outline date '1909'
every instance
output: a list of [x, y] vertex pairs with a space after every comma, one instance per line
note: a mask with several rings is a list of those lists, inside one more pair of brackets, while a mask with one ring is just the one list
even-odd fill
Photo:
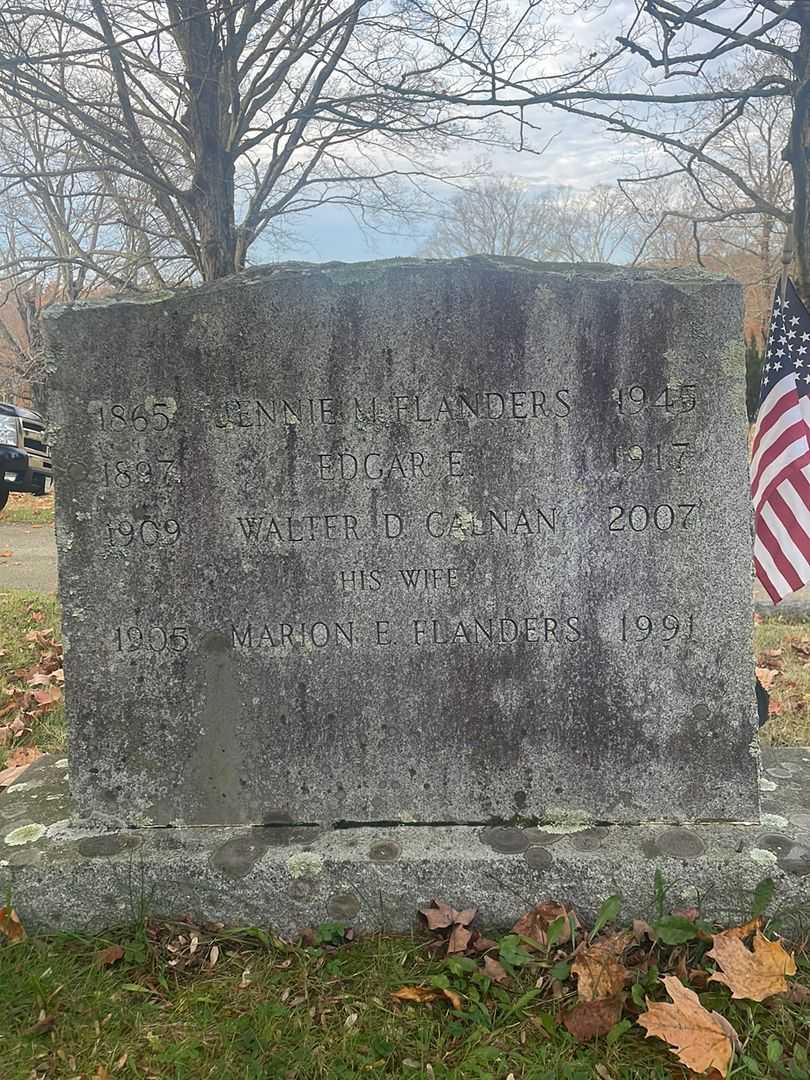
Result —
[[135, 543], [148, 547], [153, 547], [159, 544], [173, 545], [177, 543], [181, 535], [181, 528], [179, 522], [173, 518], [165, 521], [157, 521], [150, 518], [135, 522], [125, 521], [111, 523], [107, 524], [108, 536], [110, 545], [116, 547], [128, 547]]

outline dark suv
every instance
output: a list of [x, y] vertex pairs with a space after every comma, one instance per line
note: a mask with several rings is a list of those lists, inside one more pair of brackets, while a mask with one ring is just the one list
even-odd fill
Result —
[[10, 492], [25, 492], [40, 496], [49, 493], [52, 487], [52, 466], [49, 448], [45, 440], [45, 422], [38, 413], [18, 406], [0, 402], [0, 511], [5, 506]]

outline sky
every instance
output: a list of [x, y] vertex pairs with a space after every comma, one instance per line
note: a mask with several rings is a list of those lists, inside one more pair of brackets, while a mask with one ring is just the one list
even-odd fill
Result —
[[[601, 183], [610, 183], [628, 172], [621, 148], [600, 125], [587, 126], [580, 120], [561, 113], [547, 114], [543, 127], [543, 137], [555, 136], [551, 146], [542, 157], [508, 150], [486, 150], [492, 173], [519, 177], [527, 183], [538, 187], [564, 185], [582, 189]], [[326, 205], [297, 221], [298, 242], [278, 245], [256, 245], [253, 254], [256, 261], [358, 261], [418, 255], [430, 228], [427, 222], [396, 233], [394, 225], [386, 230], [374, 231], [359, 224], [346, 207]]]
[[[443, 163], [453, 171], [485, 153], [492, 174], [520, 177], [527, 184], [541, 187], [562, 185], [583, 189], [602, 183], [611, 183], [628, 173], [627, 153], [601, 124], [591, 123], [558, 111], [538, 107], [528, 119], [543, 129], [533, 133], [534, 145], [541, 145], [553, 136], [552, 143], [542, 156], [499, 148], [479, 147], [449, 154]], [[255, 245], [252, 253], [255, 261], [352, 261], [418, 255], [430, 228], [429, 223], [403, 230], [373, 231], [358, 223], [346, 207], [325, 206], [296, 221], [297, 243]], [[611, 4], [596, 8], [597, 16], [575, 18], [570, 28], [578, 48], [584, 48], [600, 38], [613, 38], [625, 28], [625, 21], [634, 9], [633, 0], [611, 0]], [[559, 56], [559, 63], [565, 63], [565, 57]]]

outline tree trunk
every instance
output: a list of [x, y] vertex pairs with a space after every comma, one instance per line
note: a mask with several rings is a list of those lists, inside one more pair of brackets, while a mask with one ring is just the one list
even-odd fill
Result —
[[179, 41], [186, 65], [185, 77], [189, 93], [189, 106], [184, 118], [190, 131], [194, 170], [191, 187], [186, 194], [187, 207], [197, 229], [199, 247], [198, 264], [204, 281], [214, 281], [237, 271], [237, 243], [235, 223], [235, 172], [233, 156], [224, 144], [228, 126], [228, 97], [222, 84], [225, 65], [222, 48], [206, 7], [206, 0], [186, 0], [180, 6], [186, 21], [178, 33], [184, 40]]
[[810, 306], [810, 10], [803, 6], [793, 5], [801, 22], [800, 43], [793, 61], [794, 73], [797, 81], [789, 146], [786, 152], [791, 166], [794, 190], [793, 228], [795, 249], [795, 270], [793, 275], [798, 292], [806, 305]]

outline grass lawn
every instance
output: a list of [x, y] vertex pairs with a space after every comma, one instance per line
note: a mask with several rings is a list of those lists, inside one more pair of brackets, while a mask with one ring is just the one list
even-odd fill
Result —
[[[661, 984], [640, 966], [632, 975], [641, 992], [628, 995], [625, 1018], [605, 1036], [579, 1043], [559, 1021], [577, 997], [573, 983], [553, 987], [547, 954], [540, 951], [501, 987], [477, 972], [459, 972], [455, 962], [432, 954], [427, 937], [373, 936], [333, 948], [284, 943], [260, 932], [197, 931], [187, 926], [155, 927], [94, 938], [59, 936], [0, 946], [0, 1075], [6, 1080], [118, 1080], [329, 1080], [384, 1077], [441, 1080], [659, 1080], [696, 1075], [678, 1065], [661, 1040], [646, 1037], [634, 1019], [644, 1008], [644, 995], [666, 1000]], [[743, 1041], [731, 1076], [808, 1080], [810, 1049], [810, 1007], [779, 998], [765, 1002], [733, 1001], [727, 988], [711, 983], [699, 995], [704, 1007], [722, 1012]], [[448, 987], [459, 995], [454, 1006], [444, 999], [430, 1004], [399, 1004], [390, 995], [402, 986]], [[807, 957], [799, 956], [799, 984], [810, 981]]]
[[52, 525], [54, 520], [54, 498], [53, 494], [37, 497], [27, 494], [16, 494], [12, 493], [4, 510], [0, 511], [0, 525], [15, 524]]
[[[16, 763], [15, 751], [32, 746], [46, 752], [63, 748], [65, 740], [63, 706], [60, 700], [44, 708], [29, 697], [21, 701], [21, 695], [28, 687], [24, 673], [30, 671], [48, 650], [41, 640], [25, 640], [28, 636], [52, 629], [57, 640], [60, 635], [60, 615], [56, 597], [49, 594], [19, 591], [4, 591], [0, 590], [0, 768], [5, 766], [10, 754], [12, 763]], [[24, 724], [24, 730], [18, 735], [8, 727], [15, 722]], [[21, 707], [9, 708], [12, 702], [20, 702]]]

